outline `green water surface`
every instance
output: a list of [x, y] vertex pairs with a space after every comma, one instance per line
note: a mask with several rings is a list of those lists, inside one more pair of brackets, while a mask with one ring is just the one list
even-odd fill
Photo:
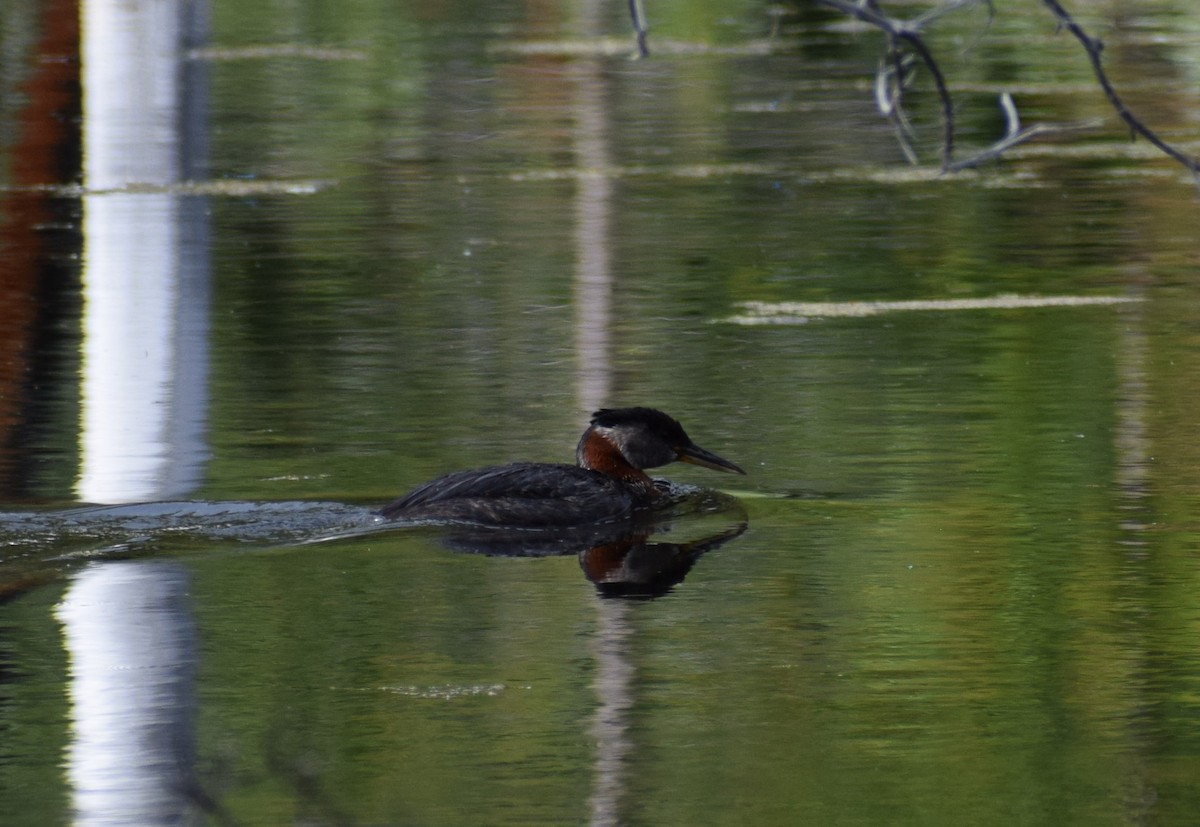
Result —
[[[663, 475], [740, 495], [750, 528], [701, 558], [669, 594], [654, 600], [602, 599], [573, 554], [534, 559], [451, 552], [427, 532], [393, 531], [314, 545], [187, 535], [168, 521], [140, 535], [41, 543], [14, 522], [0, 528], [0, 824], [71, 823], [78, 791], [65, 768], [75, 737], [72, 667], [56, 608], [95, 567], [168, 563], [187, 586], [169, 613], [192, 631], [186, 814], [200, 823], [463, 825], [1189, 825], [1200, 811], [1200, 491], [1195, 416], [1200, 397], [1200, 210], [1186, 172], [1127, 137], [1095, 85], [1084, 56], [1033, 1], [947, 16], [934, 37], [958, 95], [963, 143], [979, 148], [1003, 132], [997, 90], [1011, 87], [1027, 121], [1104, 119], [1097, 128], [1036, 141], [976, 173], [936, 174], [937, 108], [920, 78], [912, 106], [926, 165], [910, 171], [871, 97], [879, 38], [805, 2], [778, 19], [764, 3], [650, 2], [652, 58], [628, 60], [625, 4], [369, 3], [250, 4], [213, 0], [208, 47], [187, 59], [205, 74], [203, 181], [221, 184], [178, 197], [204, 208], [211, 292], [204, 462], [195, 500], [381, 504], [440, 472], [517, 459], [569, 462], [589, 410], [600, 405], [651, 404], [677, 416], [697, 442], [746, 468], [745, 479], [672, 465]], [[39, 307], [57, 308], [35, 384], [6, 371], [0, 396], [25, 402], [0, 410], [5, 511], [24, 514], [75, 506], [79, 460], [80, 249], [68, 238], [46, 252], [62, 265]], [[1087, 8], [1117, 82], [1147, 121], [1184, 146], [1196, 147], [1200, 37], [1191, 3], [1166, 1]], [[731, 322], [742, 301], [870, 302], [1005, 295], [1124, 296], [1123, 305], [875, 313], [748, 326]], [[4, 12], [4, 98], [29, 94], [47, 3], [23, 2]], [[31, 200], [77, 216], [78, 195], [16, 188], [26, 151], [15, 137], [0, 144], [6, 228], [20, 227]], [[22, 135], [21, 106], [4, 104], [0, 135]], [[10, 320], [29, 316], [11, 291], [0, 298]]]

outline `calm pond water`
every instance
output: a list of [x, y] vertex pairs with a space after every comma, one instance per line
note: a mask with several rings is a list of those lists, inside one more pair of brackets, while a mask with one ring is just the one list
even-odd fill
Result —
[[[922, 76], [911, 109], [923, 164], [910, 168], [872, 99], [879, 38], [807, 3], [789, 13], [763, 2], [649, 2], [652, 57], [635, 62], [623, 3], [191, 3], [17, 0], [0, 9], [0, 291], [0, 824], [796, 824], [1194, 824], [1200, 805], [1200, 446], [1194, 423], [1200, 397], [1200, 204], [1185, 171], [1126, 135], [1095, 85], [1084, 55], [1035, 2], [944, 17], [931, 36], [956, 96], [964, 155], [1004, 133], [997, 94], [1011, 90], [1026, 122], [1100, 123], [1030, 143], [975, 173], [937, 175], [937, 110]], [[748, 469], [745, 479], [672, 465], [662, 475], [736, 495], [740, 508], [680, 518], [625, 544], [491, 547], [424, 529], [377, 530], [370, 510], [440, 472], [516, 459], [567, 461], [592, 409], [650, 404], [677, 415], [697, 442]], [[1191, 2], [1080, 4], [1118, 86], [1145, 120], [1188, 151], [1200, 149], [1200, 33]], [[592, 584], [600, 575], [637, 581], [627, 588]]]

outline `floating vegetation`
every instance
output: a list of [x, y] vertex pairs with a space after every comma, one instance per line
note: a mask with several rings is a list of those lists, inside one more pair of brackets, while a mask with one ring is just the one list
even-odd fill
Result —
[[[493, 53], [534, 56], [593, 57], [633, 56], [637, 51], [637, 44], [626, 38], [593, 38], [526, 41], [510, 41], [497, 44], [491, 47]], [[775, 40], [760, 39], [720, 45], [699, 42], [662, 39], [655, 39], [653, 51], [655, 56], [745, 56], [764, 55], [788, 50], [788, 44]]]
[[369, 56], [365, 51], [344, 48], [316, 46], [307, 44], [276, 44], [236, 47], [208, 47], [189, 50], [186, 57], [191, 60], [217, 62], [287, 58], [297, 58], [320, 61], [367, 61]]
[[516, 182], [526, 182], [662, 176], [676, 178], [691, 178], [700, 179], [720, 176], [739, 175], [778, 175], [782, 171], [774, 165], [750, 163], [727, 163], [721, 164], [666, 165], [662, 166], [633, 165], [627, 166], [550, 168], [539, 170], [527, 170], [511, 173], [509, 179]]
[[312, 195], [335, 186], [337, 181], [322, 179], [220, 179], [207, 181], [185, 181], [163, 184], [140, 182], [130, 182], [121, 187], [91, 188], [79, 184], [59, 185], [52, 184], [14, 187], [0, 187], [0, 192], [40, 192], [62, 197], [76, 198], [84, 196], [119, 194], [133, 194], [203, 196], [226, 196], [237, 197], [271, 195]]
[[1053, 296], [1007, 294], [990, 297], [893, 301], [807, 302], [770, 302], [750, 301], [737, 303], [741, 313], [717, 321], [745, 325], [801, 324], [812, 318], [852, 317], [857, 318], [897, 312], [949, 312], [967, 310], [998, 310], [1116, 305], [1140, 302], [1142, 298], [1134, 296], [1077, 296], [1061, 295]]
[[505, 684], [487, 684], [460, 686], [453, 685], [435, 686], [386, 686], [380, 687], [381, 691], [416, 698], [442, 700], [452, 700], [465, 697], [496, 697], [503, 693], [506, 688]]
[[793, 169], [775, 164], [751, 163], [724, 163], [716, 164], [664, 165], [660, 166], [642, 165], [529, 169], [511, 173], [507, 176], [509, 180], [522, 183], [648, 177], [684, 179], [702, 179], [739, 176], [751, 176], [785, 178], [798, 184], [835, 183], [839, 182], [899, 185], [945, 182], [975, 185], [985, 188], [1032, 189], [1047, 186], [1046, 182], [1032, 171], [1012, 169], [982, 173], [973, 170], [945, 173], [938, 166], [879, 167], [873, 166], [851, 167], [821, 171]]
[[[1147, 143], [1120, 139], [1084, 142], [1072, 144], [1028, 144], [1014, 148], [1007, 153], [1010, 158], [1037, 158], [1041, 157], [1110, 160], [1116, 159], [1145, 160], [1159, 159], [1163, 156], [1156, 148]], [[1197, 151], [1200, 147], [1199, 142], [1180, 142], [1177, 146], [1188, 151]]]

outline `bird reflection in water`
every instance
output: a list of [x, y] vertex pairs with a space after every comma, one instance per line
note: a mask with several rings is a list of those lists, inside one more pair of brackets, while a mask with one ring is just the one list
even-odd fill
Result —
[[713, 507], [715, 492], [706, 492], [705, 502], [710, 503], [703, 513], [681, 514], [651, 521], [548, 531], [517, 530], [494, 527], [455, 526], [432, 527], [441, 543], [455, 551], [505, 557], [539, 557], [577, 555], [581, 569], [602, 597], [629, 598], [654, 598], [667, 594], [684, 579], [701, 556], [734, 540], [747, 530], [748, 524], [744, 511], [735, 499], [721, 495], [723, 507], [718, 510]]
[[712, 534], [685, 542], [669, 542], [651, 539], [651, 532], [632, 535], [617, 542], [592, 547], [579, 553], [580, 566], [602, 597], [629, 598], [654, 598], [666, 594], [683, 581], [695, 562], [705, 553], [719, 548], [744, 533], [749, 525], [743, 521]]

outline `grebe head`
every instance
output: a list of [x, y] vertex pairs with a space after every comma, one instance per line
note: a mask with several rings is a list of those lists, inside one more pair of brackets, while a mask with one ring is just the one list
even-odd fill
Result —
[[580, 466], [620, 476], [619, 467], [623, 465], [638, 470], [663, 466], [676, 460], [716, 470], [741, 474], [745, 473], [740, 467], [696, 445], [676, 420], [661, 411], [643, 407], [603, 409], [595, 413], [577, 448], [577, 462]]

